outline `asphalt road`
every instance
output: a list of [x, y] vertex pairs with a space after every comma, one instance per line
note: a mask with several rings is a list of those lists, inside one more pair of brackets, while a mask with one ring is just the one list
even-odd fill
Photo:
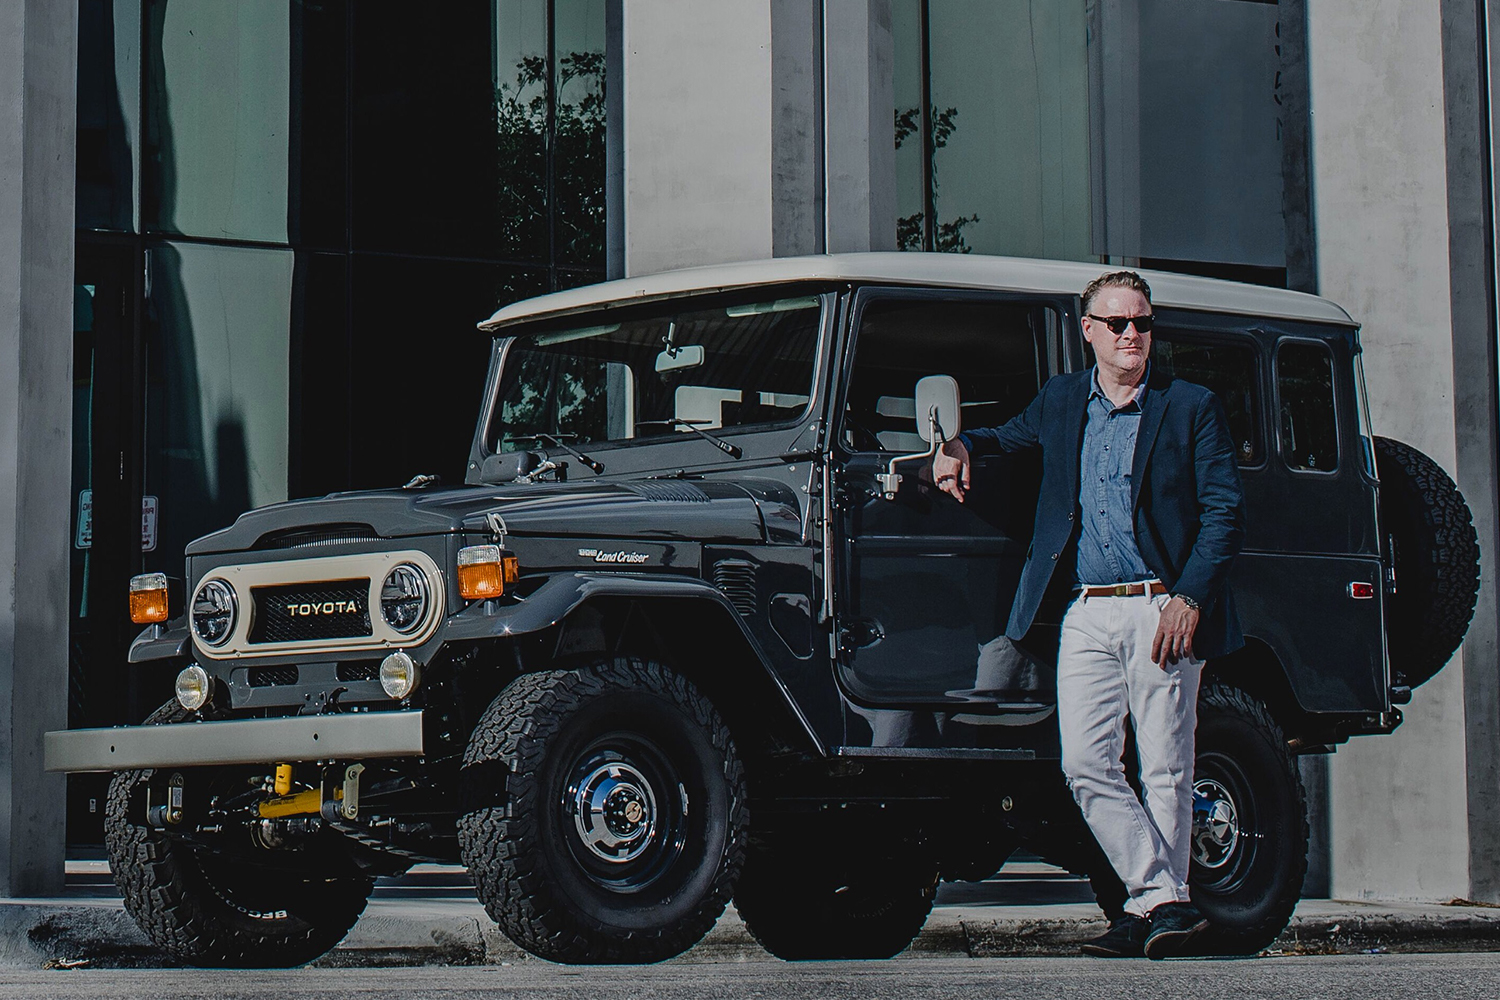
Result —
[[1292, 1000], [1396, 1000], [1400, 998], [1494, 998], [1500, 995], [1500, 954], [1384, 955], [1163, 962], [1062, 959], [896, 960], [878, 963], [824, 963], [666, 964], [649, 967], [566, 968], [535, 961], [495, 967], [345, 970], [323, 969], [259, 972], [164, 970], [100, 970], [0, 971], [0, 1000], [88, 1000], [112, 998], [232, 1000], [236, 998], [319, 998], [479, 1000], [505, 996], [587, 1000], [642, 1000], [646, 998], [735, 998], [815, 1000], [894, 998], [901, 1000], [1029, 1000], [1099, 1000], [1222, 997]]

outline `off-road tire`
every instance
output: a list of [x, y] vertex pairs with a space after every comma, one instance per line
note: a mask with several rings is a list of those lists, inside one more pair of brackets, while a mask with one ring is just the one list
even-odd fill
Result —
[[[466, 750], [461, 780], [460, 851], [488, 913], [513, 942], [537, 956], [565, 963], [644, 963], [670, 958], [697, 943], [722, 915], [742, 866], [747, 819], [745, 778], [730, 732], [710, 701], [692, 683], [661, 665], [632, 657], [620, 657], [586, 665], [519, 676], [496, 697], [475, 729]], [[612, 753], [631, 764], [654, 791], [656, 826], [640, 857], [621, 863], [592, 856], [574, 807], [580, 775]]]
[[[1289, 751], [1281, 729], [1261, 702], [1237, 688], [1211, 682], [1200, 692], [1196, 738], [1195, 784], [1212, 781], [1227, 789], [1236, 809], [1238, 832], [1234, 847], [1221, 859], [1196, 839], [1189, 883], [1193, 901], [1211, 922], [1210, 930], [1194, 943], [1194, 950], [1215, 954], [1253, 954], [1270, 945], [1286, 927], [1301, 893], [1307, 865], [1308, 826], [1305, 793], [1295, 758]], [[1200, 863], [1200, 854], [1209, 854], [1216, 863], [1212, 868]]]
[[[106, 801], [105, 842], [113, 876], [128, 912], [153, 943], [184, 964], [213, 967], [290, 967], [313, 961], [341, 941], [364, 910], [374, 880], [361, 876], [320, 877], [308, 873], [260, 866], [248, 868], [163, 833], [145, 823], [143, 791], [154, 773], [153, 769], [121, 771], [111, 780]], [[174, 700], [156, 711], [146, 721], [147, 725], [185, 722], [187, 714]]]
[[806, 850], [794, 841], [782, 840], [772, 844], [752, 844], [735, 898], [737, 911], [752, 935], [768, 952], [784, 960], [881, 959], [897, 956], [921, 932], [933, 905], [938, 879], [935, 867], [854, 863], [852, 871], [842, 875], [838, 861]]
[[1389, 600], [1386, 619], [1390, 660], [1396, 681], [1414, 687], [1430, 679], [1447, 663], [1463, 638], [1473, 614], [1479, 585], [1479, 549], [1470, 509], [1452, 479], [1430, 458], [1405, 443], [1379, 437], [1374, 439], [1380, 481], [1381, 527], [1391, 538], [1397, 592]]

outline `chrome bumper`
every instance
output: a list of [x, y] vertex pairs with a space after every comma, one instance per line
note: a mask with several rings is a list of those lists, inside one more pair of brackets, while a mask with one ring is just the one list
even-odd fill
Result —
[[55, 731], [44, 734], [45, 770], [56, 772], [104, 772], [135, 768], [295, 762], [321, 760], [413, 756], [423, 754], [421, 711], [393, 711], [339, 715], [218, 721], [130, 727]]

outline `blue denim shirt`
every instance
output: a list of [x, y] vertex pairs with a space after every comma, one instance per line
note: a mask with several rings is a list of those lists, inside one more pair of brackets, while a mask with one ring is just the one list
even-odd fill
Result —
[[1146, 580], [1153, 576], [1141, 557], [1134, 535], [1131, 478], [1135, 447], [1149, 374], [1142, 380], [1133, 398], [1117, 408], [1100, 388], [1097, 366], [1093, 372], [1081, 453], [1079, 502], [1082, 514], [1074, 580], [1082, 586]]

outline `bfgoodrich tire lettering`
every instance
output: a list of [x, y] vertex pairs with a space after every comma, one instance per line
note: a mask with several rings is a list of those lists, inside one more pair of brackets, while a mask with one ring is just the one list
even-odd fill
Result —
[[652, 962], [676, 955], [699, 941], [724, 911], [743, 860], [746, 814], [743, 770], [725, 724], [709, 701], [692, 684], [657, 663], [623, 657], [575, 668], [522, 675], [496, 697], [472, 735], [464, 760], [460, 848], [486, 910], [513, 942], [542, 958], [571, 963]]
[[[285, 967], [303, 964], [320, 956], [342, 940], [363, 911], [374, 881], [359, 875], [329, 877], [297, 870], [243, 865], [152, 828], [145, 823], [143, 793], [154, 772], [148, 769], [119, 772], [110, 783], [106, 805], [105, 840], [113, 876], [124, 899], [125, 908], [154, 944], [184, 963], [200, 966], [245, 967]], [[146, 724], [182, 723], [187, 715], [174, 701], [153, 713]]]
[[[1267, 947], [1284, 929], [1299, 898], [1305, 874], [1308, 836], [1305, 795], [1294, 757], [1288, 750], [1283, 734], [1262, 703], [1240, 690], [1220, 684], [1209, 684], [1200, 695], [1196, 742], [1195, 785], [1213, 801], [1222, 802], [1217, 829], [1206, 829], [1201, 812], [1196, 815], [1190, 883], [1192, 898], [1212, 924], [1201, 949], [1207, 952], [1249, 954]], [[1206, 804], [1204, 796], [1195, 796], [1195, 811]]]
[[1405, 443], [1376, 437], [1375, 446], [1379, 465], [1382, 529], [1392, 538], [1396, 589], [1388, 604], [1387, 629], [1391, 665], [1397, 681], [1414, 687], [1427, 681], [1447, 663], [1463, 638], [1475, 608], [1479, 582], [1479, 551], [1471, 511], [1453, 481], [1433, 460]]

